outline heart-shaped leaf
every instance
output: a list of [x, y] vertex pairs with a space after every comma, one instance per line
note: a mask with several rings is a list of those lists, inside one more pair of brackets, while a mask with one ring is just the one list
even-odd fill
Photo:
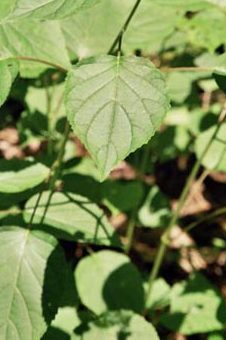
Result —
[[95, 161], [100, 171], [101, 178], [105, 179], [113, 167], [121, 160], [147, 142], [152, 136], [160, 125], [165, 114], [169, 107], [169, 102], [166, 95], [164, 78], [159, 70], [147, 59], [134, 57], [116, 57], [107, 55], [85, 60], [78, 64], [74, 69], [69, 72], [66, 88], [66, 105], [68, 118], [74, 131], [84, 144]]

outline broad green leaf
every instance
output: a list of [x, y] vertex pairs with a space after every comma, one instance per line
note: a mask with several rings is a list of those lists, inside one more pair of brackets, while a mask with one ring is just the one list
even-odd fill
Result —
[[[222, 124], [209, 149], [202, 161], [202, 165], [211, 170], [216, 170], [226, 172], [226, 124]], [[214, 126], [200, 134], [196, 140], [195, 147], [195, 151], [197, 158], [200, 158], [209, 142], [213, 137], [215, 133], [216, 126]]]
[[153, 228], [160, 227], [164, 228], [165, 227], [166, 227], [171, 213], [169, 201], [166, 196], [162, 193], [158, 187], [159, 186], [153, 186], [150, 190], [143, 205], [140, 209], [138, 214], [139, 220], [140, 221], [142, 226]]
[[86, 60], [78, 64], [74, 69], [70, 71], [67, 81], [65, 99], [68, 118], [74, 131], [84, 144], [95, 161], [100, 171], [101, 178], [105, 179], [113, 167], [117, 164], [129, 154], [147, 142], [159, 127], [164, 116], [169, 107], [168, 99], [166, 95], [164, 79], [160, 71], [156, 69], [152, 63], [143, 58], [129, 57], [100, 56], [100, 57]]
[[18, 71], [18, 66], [16, 62], [12, 60], [8, 60], [4, 61], [0, 61], [0, 106], [5, 102], [9, 94], [11, 87], [12, 84], [17, 75]]
[[77, 13], [68, 19], [61, 21], [61, 25], [69, 51], [73, 52], [79, 59], [82, 59], [100, 54], [106, 54], [110, 48], [117, 34], [123, 25], [134, 3], [134, 0], [120, 1], [122, 0], [101, 0], [96, 6]]
[[[0, 23], [0, 59], [6, 59], [4, 58], [25, 56], [44, 60], [51, 63], [54, 63], [66, 69], [70, 67], [70, 62], [67, 53], [63, 36], [58, 22], [37, 21], [29, 19], [22, 19], [6, 23]], [[27, 60], [22, 63], [26, 66], [32, 65]], [[41, 64], [37, 66], [42, 69], [47, 67]], [[36, 67], [36, 63], [32, 62], [33, 67]]]
[[170, 312], [161, 318], [161, 323], [166, 327], [172, 330], [188, 335], [198, 333], [207, 333], [212, 331], [224, 329], [224, 324], [226, 321], [226, 308], [223, 299], [218, 292], [205, 277], [198, 273], [191, 276], [188, 281], [184, 281], [174, 285], [171, 296], [171, 303]]
[[1, 250], [0, 265], [1, 269], [0, 284], [1, 295], [0, 304], [0, 338], [3, 340], [35, 340], [40, 339], [56, 312], [64, 286], [65, 281], [63, 277], [65, 273], [66, 263], [63, 253], [57, 245], [57, 241], [53, 238], [43, 233], [28, 230], [17, 227], [1, 227], [0, 232], [0, 246]]
[[141, 316], [128, 311], [121, 311], [109, 312], [104, 314], [94, 321], [89, 322], [88, 324], [84, 324], [84, 327], [80, 327], [82, 334], [80, 332], [72, 337], [72, 340], [92, 340], [96, 339], [111, 340], [121, 339], [134, 340], [140, 339], [145, 340], [160, 340], [152, 324], [148, 322]]
[[[81, 196], [69, 193], [55, 193], [53, 194], [49, 203], [47, 211], [44, 211], [50, 196], [50, 192], [45, 192], [42, 196], [37, 209], [33, 222], [36, 224], [42, 223], [48, 226], [47, 231], [52, 232], [61, 238], [71, 240], [87, 242], [97, 244], [112, 245], [119, 245], [117, 238], [114, 234], [114, 230], [107, 220], [102, 210], [95, 204], [90, 201], [86, 198]], [[37, 196], [33, 196], [27, 203], [24, 214], [26, 221], [29, 221], [31, 215], [37, 200]]]
[[[100, 314], [109, 310], [117, 310], [121, 309], [132, 310], [136, 312], [141, 312], [144, 306], [144, 294], [141, 277], [135, 266], [130, 261], [126, 255], [111, 251], [106, 250], [95, 253], [82, 259], [77, 266], [75, 272], [75, 279], [79, 295], [83, 304], [95, 313]], [[90, 285], [92, 282], [92, 289], [90, 289]]]
[[15, 160], [0, 160], [0, 192], [5, 193], [15, 193], [22, 192], [26, 190], [34, 187], [42, 183], [46, 179], [48, 178], [49, 174], [49, 169], [45, 166], [43, 164], [28, 160], [19, 160], [13, 159]]
[[27, 16], [35, 18], [48, 19], [58, 19], [73, 15], [77, 11], [87, 7], [92, 6], [100, 0], [37, 0], [14, 0], [15, 3], [14, 8], [10, 16], [11, 17], [16, 17]]

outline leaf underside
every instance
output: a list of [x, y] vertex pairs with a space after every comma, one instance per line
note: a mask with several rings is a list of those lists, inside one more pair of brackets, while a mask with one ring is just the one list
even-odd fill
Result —
[[151, 62], [143, 58], [129, 57], [100, 56], [100, 57], [88, 59], [80, 63], [70, 72], [67, 80], [65, 100], [66, 104], [68, 118], [74, 131], [84, 144], [90, 153], [97, 165], [100, 171], [101, 179], [105, 179], [113, 167], [121, 160], [147, 142], [152, 136], [160, 125], [165, 114], [169, 107], [168, 99], [166, 95], [164, 78]]

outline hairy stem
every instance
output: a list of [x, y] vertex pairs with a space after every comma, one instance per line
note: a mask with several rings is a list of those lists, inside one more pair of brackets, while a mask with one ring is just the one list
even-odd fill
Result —
[[119, 52], [121, 52], [121, 47], [122, 39], [123, 35], [127, 29], [133, 17], [136, 12], [136, 11], [142, 0], [137, 0], [129, 15], [120, 31], [114, 41], [110, 49], [109, 50], [108, 54], [110, 54], [114, 53], [116, 47], [119, 43]]
[[152, 291], [153, 284], [158, 275], [161, 265], [163, 261], [168, 244], [170, 234], [172, 229], [175, 225], [178, 219], [182, 209], [186, 201], [192, 184], [199, 171], [202, 161], [208, 152], [211, 145], [218, 133], [222, 123], [224, 121], [226, 113], [226, 106], [225, 104], [220, 116], [219, 121], [213, 134], [202, 153], [199, 159], [197, 159], [189, 176], [180, 196], [176, 209], [173, 213], [169, 223], [166, 229], [161, 238], [160, 245], [158, 249], [150, 275], [149, 280], [147, 293], [146, 298], [146, 302], [150, 297]]

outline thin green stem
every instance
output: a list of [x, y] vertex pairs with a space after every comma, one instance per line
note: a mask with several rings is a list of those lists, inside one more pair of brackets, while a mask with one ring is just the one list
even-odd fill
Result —
[[[68, 121], [67, 120], [65, 127], [65, 129], [59, 150], [58, 155], [50, 170], [50, 172], [49, 176], [46, 181], [46, 183], [50, 191], [50, 192], [45, 208], [40, 225], [43, 221], [50, 203], [52, 195], [55, 189], [56, 181], [58, 180], [60, 173], [63, 161], [63, 159], [65, 151], [65, 147], [69, 136], [70, 130], [70, 126]], [[45, 188], [46, 187], [43, 187], [38, 196], [28, 225], [29, 229], [30, 228], [32, 224], [37, 210], [43, 193]]]
[[36, 58], [27, 56], [16, 56], [11, 59], [14, 59], [24, 61], [29, 61], [43, 64], [57, 69], [61, 71], [62, 72], [68, 72], [68, 70], [57, 64], [47, 61], [43, 59]]
[[108, 54], [110, 54], [114, 53], [115, 49], [120, 41], [122, 40], [123, 35], [127, 29], [133, 17], [136, 12], [136, 11], [142, 0], [137, 0], [129, 15], [121, 29], [114, 41], [110, 49], [109, 50]]
[[[125, 252], [128, 254], [130, 251], [132, 246], [134, 235], [135, 228], [136, 224], [136, 219], [138, 211], [138, 207], [139, 206], [135, 207], [130, 218], [130, 220], [128, 224], [126, 237], [127, 241], [125, 248]], [[145, 172], [150, 153], [150, 146], [148, 143], [145, 147], [143, 154], [142, 160], [141, 161], [141, 165], [139, 171], [139, 175], [140, 173], [139, 179], [142, 180], [142, 176]]]
[[190, 66], [192, 67], [163, 67], [159, 69], [163, 72], [169, 73], [167, 72], [213, 72], [214, 70], [214, 68], [212, 67], [195, 67]]
[[191, 223], [186, 227], [184, 229], [185, 232], [188, 232], [204, 222], [207, 222], [214, 219], [214, 218], [225, 215], [226, 213], [226, 207], [222, 207], [212, 212], [207, 215], [200, 218], [196, 221]]
[[219, 121], [213, 134], [211, 138], [204, 149], [200, 157], [196, 161], [190, 174], [180, 196], [177, 207], [173, 213], [169, 223], [166, 229], [161, 238], [160, 244], [153, 265], [150, 275], [149, 280], [147, 293], [146, 297], [146, 301], [148, 301], [150, 297], [155, 279], [157, 278], [161, 265], [163, 261], [168, 244], [170, 234], [172, 229], [175, 225], [179, 217], [181, 211], [186, 201], [192, 184], [199, 171], [201, 164], [209, 149], [218, 133], [222, 123], [224, 121], [226, 113], [226, 105], [225, 105], [220, 115]]
[[55, 188], [55, 185], [58, 178], [59, 177], [63, 161], [63, 159], [65, 151], [65, 147], [69, 136], [70, 130], [70, 126], [68, 121], [67, 119], [66, 123], [62, 141], [60, 146], [57, 158], [53, 164], [51, 170], [52, 175], [50, 180], [49, 183], [49, 188], [52, 192]]

